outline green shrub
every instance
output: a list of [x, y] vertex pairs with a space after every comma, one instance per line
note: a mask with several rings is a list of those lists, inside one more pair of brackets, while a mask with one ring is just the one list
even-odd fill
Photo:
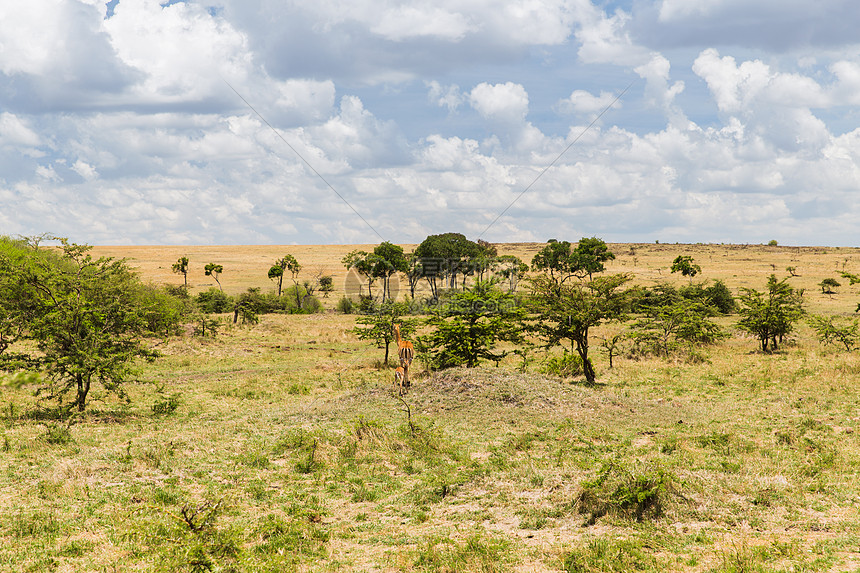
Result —
[[59, 445], [63, 445], [73, 441], [70, 429], [70, 424], [49, 423], [46, 427], [45, 438], [49, 444]]
[[692, 301], [698, 302], [724, 315], [734, 313], [737, 309], [737, 304], [731, 292], [725, 284], [721, 280], [717, 280], [706, 287], [704, 283], [691, 285], [679, 289], [679, 294], [685, 299]]
[[586, 525], [593, 525], [598, 518], [608, 514], [632, 518], [640, 522], [647, 518], [657, 519], [662, 515], [664, 506], [669, 494], [674, 488], [674, 477], [660, 467], [647, 467], [629, 472], [612, 461], [603, 466], [595, 479], [586, 481], [581, 484], [581, 491], [575, 504], [580, 514], [587, 515]]
[[168, 415], [174, 413], [180, 404], [180, 394], [176, 393], [166, 397], [163, 396], [158, 398], [151, 408], [153, 413], [157, 415]]
[[284, 311], [291, 314], [310, 314], [320, 312], [324, 309], [319, 299], [309, 292], [306, 286], [298, 285], [293, 285], [286, 289], [281, 299]]
[[661, 307], [676, 303], [683, 298], [677, 289], [670, 285], [658, 285], [651, 288], [635, 285], [626, 291], [625, 295], [627, 298], [627, 308], [630, 312], [637, 313], [645, 313], [652, 309]]
[[562, 356], [557, 356], [549, 357], [540, 368], [540, 373], [548, 374], [564, 378], [574, 377], [584, 375], [583, 363], [581, 358], [577, 353], [571, 352], [565, 349]]
[[334, 290], [334, 284], [332, 276], [320, 276], [318, 280], [319, 290], [324, 293], [323, 295], [326, 299], [329, 293]]
[[208, 337], [216, 337], [219, 330], [223, 324], [219, 318], [212, 318], [210, 315], [197, 313], [193, 318], [193, 336]]
[[200, 293], [195, 297], [195, 301], [199, 310], [208, 314], [217, 314], [229, 312], [233, 310], [234, 303], [233, 298], [214, 287], [206, 291]]
[[364, 314], [373, 314], [376, 310], [376, 304], [372, 296], [366, 295], [359, 295], [359, 313]]
[[343, 296], [338, 302], [336, 307], [338, 311], [344, 314], [349, 314], [353, 313], [354, 309], [354, 304], [352, 300], [347, 296]]

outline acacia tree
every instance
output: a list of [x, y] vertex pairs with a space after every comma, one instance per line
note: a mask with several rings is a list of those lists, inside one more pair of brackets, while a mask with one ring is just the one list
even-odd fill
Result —
[[[21, 326], [25, 337], [35, 341], [35, 349], [26, 356], [29, 366], [46, 372], [48, 383], [38, 393], [58, 402], [62, 411], [67, 412], [74, 408], [83, 412], [92, 384], [99, 383], [107, 391], [124, 397], [123, 384], [136, 375], [135, 363], [139, 358], [153, 360], [158, 354], [147, 346], [144, 338], [177, 321], [180, 314], [181, 301], [143, 284], [124, 261], [107, 258], [93, 259], [87, 252], [91, 247], [72, 244], [62, 238], [62, 255], [37, 247], [11, 257], [5, 252], [0, 255], [0, 275], [4, 292], [14, 295], [15, 304], [7, 318]], [[5, 366], [20, 367], [20, 359]], [[70, 394], [72, 401], [63, 404]]]
[[[849, 273], [844, 271], [840, 273], [842, 277], [848, 279], [851, 286], [856, 285], [854, 284], [860, 283], [860, 275]], [[856, 312], [860, 312], [860, 304], [859, 302], [855, 311]]]
[[543, 339], [545, 348], [551, 348], [567, 341], [580, 357], [586, 381], [593, 385], [597, 375], [589, 358], [589, 334], [591, 329], [607, 321], [619, 319], [623, 316], [626, 298], [620, 288], [631, 279], [630, 275], [622, 273], [603, 277], [583, 278], [576, 281], [560, 283], [550, 274], [542, 274], [529, 279], [530, 300], [533, 312], [530, 329], [535, 332]]
[[[353, 250], [340, 260], [347, 270], [352, 270], [366, 279], [368, 288], [368, 296], [372, 297], [372, 286], [377, 277], [375, 270], [377, 263], [378, 255], [361, 250]], [[361, 296], [361, 285], [359, 285], [359, 296]]]
[[188, 271], [189, 261], [188, 257], [183, 256], [178, 259], [172, 266], [173, 273], [182, 274], [184, 278], [184, 285], [187, 289], [187, 277]]
[[857, 318], [839, 323], [837, 323], [835, 317], [828, 316], [813, 315], [809, 317], [809, 322], [818, 336], [820, 341], [825, 344], [840, 344], [844, 346], [846, 351], [850, 351], [857, 346], [860, 335], [860, 323]]
[[430, 368], [439, 369], [457, 366], [475, 367], [483, 360], [499, 361], [507, 355], [509, 351], [495, 351], [498, 342], [508, 342], [519, 344], [523, 342], [523, 322], [526, 310], [517, 305], [513, 296], [496, 288], [495, 281], [479, 281], [471, 287], [452, 294], [445, 304], [438, 305], [425, 323], [433, 330], [428, 334], [417, 338], [416, 347]]
[[[275, 262], [270, 268], [268, 272], [268, 279], [277, 279], [278, 291], [278, 298], [282, 293], [282, 288], [283, 278], [286, 271], [290, 272], [293, 280], [297, 287], [296, 289], [298, 292], [298, 284], [296, 279], [302, 267], [300, 263], [296, 260], [294, 256], [288, 254]], [[299, 299], [299, 309], [301, 306]]]
[[382, 280], [383, 287], [382, 300], [391, 299], [392, 297], [390, 285], [390, 280], [391, 276], [398, 272], [406, 273], [409, 269], [409, 263], [404, 254], [403, 248], [386, 241], [375, 247], [373, 253], [375, 257], [371, 262], [372, 266], [371, 273]]
[[477, 275], [477, 280], [484, 280], [489, 278], [498, 264], [499, 260], [498, 252], [496, 246], [482, 239], [478, 239], [475, 244], [480, 248], [472, 261], [473, 273]]
[[684, 276], [689, 276], [692, 283], [693, 276], [694, 277], [701, 272], [701, 267], [693, 262], [693, 258], [690, 256], [685, 256], [679, 255], [673, 262], [671, 268], [671, 273], [680, 272]]
[[212, 263], [208, 263], [204, 268], [205, 276], [212, 276], [218, 285], [220, 290], [223, 292], [223, 289], [219, 279], [219, 275], [223, 272], [223, 266], [219, 264]]
[[525, 275], [529, 268], [527, 264], [523, 263], [521, 259], [513, 255], [503, 255], [497, 258], [495, 268], [497, 275], [507, 280], [509, 292], [515, 292], [519, 282]]
[[715, 309], [699, 301], [682, 298], [673, 302], [647, 308], [644, 317], [633, 323], [631, 337], [638, 347], [664, 356], [668, 359], [673, 351], [679, 348], [682, 343], [691, 344], [711, 344], [727, 336], [717, 324], [709, 319], [716, 314]]
[[566, 241], [560, 242], [554, 239], [550, 239], [545, 247], [534, 256], [531, 269], [546, 272], [554, 283], [561, 284], [572, 278], [585, 279], [605, 270], [604, 262], [615, 259], [614, 254], [608, 250], [606, 243], [597, 237], [580, 239], [575, 249]]
[[446, 233], [437, 235], [430, 235], [415, 249], [414, 256], [420, 259], [423, 276], [430, 286], [433, 298], [439, 298], [437, 279], [448, 283], [451, 288], [456, 288], [456, 278], [459, 273], [463, 273], [463, 285], [465, 289], [466, 277], [475, 271], [475, 259], [485, 250], [477, 243], [469, 240], [463, 235], [459, 233]]
[[824, 278], [819, 285], [822, 289], [822, 293], [830, 295], [835, 294], [835, 290], [833, 289], [840, 287], [841, 285], [836, 279], [832, 278]]
[[411, 298], [414, 299], [417, 286], [420, 281], [424, 276], [424, 271], [421, 259], [413, 253], [407, 257], [407, 269], [405, 273], [409, 285]]
[[785, 279], [779, 280], [772, 274], [767, 281], [767, 293], [744, 287], [739, 298], [741, 319], [737, 323], [740, 328], [757, 337], [763, 352], [777, 351], [779, 346], [792, 331], [794, 323], [804, 315], [802, 304], [802, 291], [795, 290]]

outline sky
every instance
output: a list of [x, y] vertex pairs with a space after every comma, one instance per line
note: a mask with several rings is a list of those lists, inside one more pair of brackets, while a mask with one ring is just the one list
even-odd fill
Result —
[[854, 0], [286, 0], [35, 0], [0, 3], [0, 235], [55, 235], [94, 245], [415, 244], [433, 233], [456, 232], [493, 242], [568, 240], [597, 236], [609, 242], [752, 243], [857, 246], [860, 212], [860, 3]]

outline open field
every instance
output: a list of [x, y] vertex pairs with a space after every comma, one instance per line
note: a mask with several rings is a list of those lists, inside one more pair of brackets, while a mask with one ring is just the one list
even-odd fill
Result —
[[[691, 255], [702, 268], [702, 274], [696, 280], [722, 280], [733, 290], [743, 287], [762, 289], [771, 272], [781, 278], [788, 275], [786, 267], [794, 267], [799, 276], [792, 279], [792, 286], [805, 289], [811, 296], [809, 303], [841, 313], [851, 313], [857, 305], [850, 296], [816, 296], [814, 291], [820, 291], [818, 284], [826, 277], [838, 277], [841, 270], [860, 275], [860, 247], [776, 247], [757, 245], [739, 245], [609, 244], [617, 259], [607, 264], [607, 272], [633, 272], [636, 284], [651, 285], [663, 281], [676, 285], [687, 282], [686, 278], [670, 273], [671, 261], [679, 255]], [[187, 256], [191, 262], [188, 280], [192, 293], [218, 286], [213, 279], [204, 275], [203, 267], [210, 262], [222, 264], [225, 270], [220, 279], [225, 292], [236, 295], [250, 287], [273, 288], [273, 284], [266, 275], [273, 262], [289, 252], [304, 266], [298, 280], [313, 280], [317, 275], [333, 276], [336, 289], [329, 302], [331, 307], [347, 285], [350, 294], [356, 294], [355, 285], [349, 284], [346, 271], [341, 263], [343, 256], [355, 249], [371, 251], [375, 245], [287, 245], [281, 246], [159, 246], [117, 247], [100, 246], [93, 249], [94, 255], [128, 259], [130, 265], [138, 269], [143, 279], [158, 284], [182, 284], [183, 277], [172, 272], [171, 266], [180, 256]], [[497, 243], [499, 255], [512, 254], [527, 262], [545, 245], [540, 243]], [[407, 254], [417, 245], [402, 245]], [[404, 293], [408, 288], [404, 283], [399, 289]]]
[[[350, 335], [356, 317], [329, 312], [315, 315], [266, 315], [253, 327], [228, 325], [216, 339], [181, 337], [158, 342], [164, 357], [143, 367], [141, 384], [129, 385], [130, 403], [95, 396], [88, 410], [70, 426], [39, 415], [31, 384], [2, 388], [0, 452], [0, 571], [559, 571], [851, 571], [860, 568], [860, 355], [820, 345], [806, 325], [800, 324], [795, 343], [770, 356], [756, 352], [756, 341], [740, 334], [702, 351], [701, 362], [616, 359], [612, 370], [594, 343], [599, 385], [592, 387], [539, 374], [540, 356], [527, 366], [513, 356], [499, 365], [419, 374], [404, 402], [392, 395], [391, 369], [380, 369], [381, 350]], [[743, 286], [763, 289], [768, 275], [787, 276], [786, 266], [797, 269], [791, 285], [805, 289], [810, 312], [852, 316], [860, 296], [838, 272], [860, 273], [860, 248], [838, 248], [642, 244], [609, 246], [616, 255], [607, 272], [633, 272], [634, 284], [687, 283], [668, 269], [676, 255], [691, 255], [703, 270], [701, 280], [721, 279], [734, 291]], [[339, 260], [349, 250], [373, 246], [162, 247], [97, 247], [95, 254], [128, 258], [146, 281], [181, 284], [169, 268], [181, 255], [191, 258], [193, 293], [215, 284], [201, 270], [208, 261], [224, 264], [223, 289], [234, 295], [250, 287], [273, 288], [265, 275], [273, 260], [290, 252], [303, 264], [308, 279], [318, 272], [335, 276], [336, 291], [324, 303], [332, 309], [348, 281]], [[529, 260], [542, 245], [510, 245], [498, 249]], [[844, 284], [835, 295], [824, 295], [817, 283], [831, 276]], [[621, 327], [611, 324], [594, 333], [594, 340]], [[736, 316], [720, 321], [731, 330]]]

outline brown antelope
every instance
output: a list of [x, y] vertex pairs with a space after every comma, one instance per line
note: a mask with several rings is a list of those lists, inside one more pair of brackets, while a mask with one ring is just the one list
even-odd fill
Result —
[[398, 366], [395, 370], [395, 378], [394, 383], [399, 395], [403, 396], [406, 392], [406, 387], [404, 386], [405, 370], [402, 366]]
[[400, 333], [400, 323], [394, 325], [394, 333], [396, 342], [398, 347], [398, 351], [400, 366], [403, 370], [403, 386], [408, 389], [409, 385], [409, 368], [414, 358], [414, 350], [413, 343], [402, 339]]

